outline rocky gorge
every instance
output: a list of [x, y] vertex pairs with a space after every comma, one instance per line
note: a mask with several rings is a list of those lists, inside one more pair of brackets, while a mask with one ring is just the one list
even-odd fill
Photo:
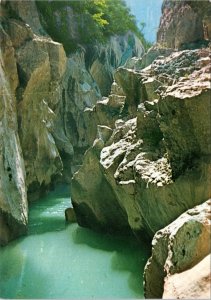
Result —
[[[89, 63], [89, 69], [85, 64], [85, 49], [80, 46], [76, 52], [66, 55], [63, 45], [52, 40], [40, 22], [42, 16], [34, 1], [6, 1], [1, 4], [1, 93], [2, 97], [1, 108], [2, 136], [1, 151], [2, 174], [1, 179], [1, 220], [2, 226], [1, 243], [5, 243], [16, 236], [25, 232], [27, 224], [27, 197], [29, 201], [37, 198], [59, 177], [63, 176], [65, 181], [69, 181], [75, 166], [81, 163], [82, 155], [92, 141], [87, 134], [88, 120], [83, 117], [84, 110], [92, 107], [101, 98], [101, 94], [107, 93], [109, 83], [112, 79], [112, 74], [115, 68], [129, 57], [142, 54], [144, 49], [137, 37], [133, 33], [128, 33], [124, 36], [113, 36], [106, 45], [96, 44], [95, 55]], [[71, 21], [73, 27], [77, 25], [71, 18], [73, 13], [67, 2], [67, 22]], [[129, 39], [133, 46], [127, 45]], [[105, 76], [99, 76], [100, 71]], [[12, 190], [15, 196], [10, 196]], [[17, 227], [13, 224], [18, 221]], [[11, 233], [15, 230], [15, 234]]]
[[[66, 41], [53, 39], [46, 24], [45, 16], [34, 1], [3, 1], [1, 13], [1, 56], [0, 157], [0, 240], [3, 245], [27, 231], [28, 215], [28, 202], [36, 199], [58, 182], [67, 182], [71, 184], [71, 199], [78, 224], [102, 232], [117, 233], [133, 233], [137, 239], [147, 238], [152, 241], [152, 255], [145, 266], [144, 281], [146, 298], [177, 297], [209, 297], [209, 271], [201, 280], [207, 283], [194, 294], [189, 294], [177, 287], [178, 277], [185, 272], [193, 272], [200, 262], [209, 265], [209, 259], [202, 261], [210, 253], [210, 236], [211, 128], [210, 75], [211, 71], [210, 44], [210, 29], [211, 3], [207, 1], [176, 1], [164, 0], [162, 8], [162, 15], [157, 36], [157, 43], [145, 53], [142, 43], [133, 32], [111, 36], [106, 43], [98, 43], [90, 50], [76, 40], [79, 33], [77, 24], [78, 16], [68, 5], [53, 12], [59, 30], [68, 25], [71, 29]], [[69, 52], [66, 42], [77, 44], [77, 50]]]

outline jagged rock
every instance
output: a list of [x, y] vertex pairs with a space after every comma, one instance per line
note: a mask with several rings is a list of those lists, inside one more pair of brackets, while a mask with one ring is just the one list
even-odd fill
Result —
[[[72, 175], [70, 171], [70, 165], [80, 165], [84, 151], [92, 144], [96, 136], [96, 125], [95, 121], [93, 127], [89, 124], [94, 121], [88, 117], [86, 119], [86, 110], [92, 111], [93, 108], [97, 101], [101, 96], [99, 89], [91, 76], [86, 69], [85, 62], [84, 51], [79, 51], [68, 57], [67, 62], [66, 70], [61, 83], [61, 90], [60, 101], [55, 110], [55, 114], [53, 134], [54, 138], [62, 159], [64, 168], [63, 173], [63, 177], [65, 181], [69, 182]], [[89, 134], [86, 134], [88, 130]]]
[[[115, 196], [114, 200], [127, 214], [128, 224], [133, 231], [140, 232], [144, 230], [152, 237], [157, 230], [167, 225], [187, 209], [199, 204], [209, 197], [209, 171], [210, 165], [209, 161], [210, 149], [204, 145], [210, 145], [210, 104], [208, 97], [210, 90], [208, 75], [209, 71], [209, 58], [207, 49], [176, 52], [168, 57], [157, 58], [151, 65], [140, 71], [124, 68], [118, 69], [115, 75], [115, 83], [112, 88], [112, 93], [117, 102], [125, 93], [126, 97], [123, 109], [117, 111], [115, 122], [111, 122], [109, 118], [102, 118], [102, 106], [105, 111], [110, 108], [110, 116], [115, 107], [109, 107], [109, 101], [113, 96], [98, 102], [92, 113], [93, 118], [99, 124], [110, 127], [114, 132], [105, 144], [99, 138], [95, 141], [96, 155], [92, 157], [92, 165], [99, 166], [94, 173], [100, 172], [102, 180], [109, 184]], [[83, 215], [86, 207], [89, 207], [91, 202], [92, 215], [100, 213], [103, 219], [103, 210], [100, 199], [93, 194], [85, 193], [81, 196], [81, 187], [84, 176], [88, 177], [90, 172], [90, 165], [86, 165], [86, 158], [80, 171], [79, 170], [72, 183], [72, 193], [75, 209], [80, 202], [84, 202]], [[99, 186], [90, 181], [85, 184], [88, 191], [88, 183], [91, 189], [97, 193]], [[83, 225], [93, 227], [92, 218], [89, 218]], [[122, 119], [118, 119], [126, 109], [127, 112]], [[79, 206], [75, 213], [81, 214]], [[101, 107], [101, 119], [99, 115], [99, 107]], [[198, 106], [201, 115], [197, 113]], [[99, 224], [102, 221], [98, 218]], [[80, 224], [83, 224], [82, 218]]]
[[101, 126], [109, 127], [107, 128], [111, 128], [114, 126], [115, 122], [118, 118], [123, 112], [123, 110], [125, 103], [125, 99], [126, 97], [122, 91], [121, 90], [121, 95], [115, 93], [115, 91], [112, 91], [112, 93], [108, 98], [104, 97], [100, 100], [97, 101], [94, 107], [90, 109], [88, 108], [85, 109], [83, 115], [85, 125], [86, 123], [85, 130], [85, 134], [89, 145], [91, 146], [96, 137], [99, 137], [97, 127], [98, 129], [98, 124], [104, 124]]
[[162, 7], [162, 15], [157, 35], [157, 41], [166, 47], [175, 48], [179, 48], [186, 44], [186, 48], [191, 43], [202, 41], [206, 38], [203, 25], [203, 19], [207, 17], [210, 18], [211, 12], [210, 4], [209, 0], [201, 1], [199, 5], [199, 1], [179, 1], [165, 0]]
[[[86, 147], [90, 145], [87, 134], [86, 130], [88, 126], [84, 120], [83, 116], [84, 110], [88, 108], [92, 109], [96, 103], [101, 97], [99, 89], [86, 69], [85, 62], [84, 52], [80, 51], [72, 55], [68, 58], [66, 72], [63, 79], [62, 83], [63, 95], [63, 99], [59, 106], [60, 112], [58, 112], [58, 120], [61, 113], [63, 116], [64, 129], [66, 133], [67, 139], [72, 143], [73, 147]], [[57, 137], [61, 135], [60, 133], [57, 133]], [[59, 126], [56, 124], [57, 128]]]
[[121, 87], [124, 92], [126, 96], [126, 98], [125, 103], [128, 108], [128, 112], [132, 115], [136, 112], [138, 104], [140, 103], [140, 96], [141, 90], [140, 86], [141, 78], [139, 74], [133, 70], [129, 69], [124, 68], [126, 67], [121, 67], [119, 68], [118, 68], [114, 75], [114, 78], [117, 83]]
[[93, 61], [90, 65], [90, 72], [92, 76], [97, 83], [100, 89], [103, 96], [107, 96], [109, 94], [111, 85], [112, 84], [114, 71], [120, 66], [124, 64], [128, 59], [134, 56], [140, 57], [144, 54], [144, 50], [143, 46], [140, 41], [132, 32], [128, 32], [128, 33], [122, 36], [112, 36], [106, 46], [101, 45], [96, 47]]
[[211, 255], [205, 256], [205, 258], [192, 268], [188, 270], [178, 274], [170, 275], [166, 278], [164, 288], [163, 299], [209, 299], [211, 294], [210, 279], [211, 281], [210, 274], [210, 267]]
[[[103, 92], [108, 93], [112, 79], [114, 69], [134, 54], [141, 56], [144, 50], [142, 44], [132, 32], [122, 36], [111, 37], [107, 44], [96, 45], [94, 53], [80, 44], [78, 36], [81, 27], [78, 23], [78, 15], [74, 15], [68, 4], [61, 7], [61, 11], [55, 11], [55, 25], [61, 28], [64, 24], [63, 12], [68, 13], [65, 25], [70, 36], [65, 36], [64, 43], [69, 37], [72, 42], [76, 38], [75, 52], [67, 58], [62, 45], [52, 40], [42, 25], [48, 22], [38, 9], [38, 3], [33, 1], [2, 1], [0, 14], [1, 22], [0, 34], [2, 54], [4, 65], [4, 71], [9, 91], [14, 95], [7, 108], [3, 101], [0, 117], [7, 120], [2, 130], [8, 134], [2, 133], [9, 141], [9, 134], [14, 136], [10, 138], [11, 145], [2, 140], [1, 153], [8, 152], [8, 161], [13, 162], [15, 155], [10, 148], [12, 144], [17, 153], [18, 171], [20, 175], [18, 180], [15, 167], [2, 165], [2, 175], [7, 169], [5, 177], [9, 176], [9, 181], [14, 178], [14, 189], [12, 183], [6, 184], [3, 179], [2, 187], [6, 190], [1, 192], [4, 214], [1, 222], [5, 243], [10, 239], [26, 231], [27, 217], [26, 190], [27, 190], [29, 200], [37, 198], [63, 173], [63, 180], [69, 181], [72, 174], [69, 170], [75, 170], [80, 166], [84, 152], [95, 140], [97, 132], [97, 124], [104, 124], [98, 128], [99, 140], [96, 140], [95, 147], [96, 152], [109, 140], [113, 132], [109, 126], [115, 122], [125, 103], [125, 97], [124, 93], [112, 96], [107, 99], [108, 105], [104, 105], [103, 101], [98, 101], [101, 97], [100, 89], [93, 78], [97, 79]], [[93, 66], [97, 60], [101, 65], [101, 69], [107, 72], [98, 76]], [[12, 191], [10, 196], [14, 199], [7, 199], [9, 187]], [[21, 217], [16, 211], [19, 204]], [[9, 121], [14, 131], [9, 130]], [[110, 77], [107, 82], [103, 79]], [[15, 230], [12, 226], [17, 223]], [[19, 179], [22, 185], [20, 189]], [[5, 221], [9, 224], [7, 228]], [[14, 210], [14, 214], [10, 211]]]
[[23, 45], [25, 42], [33, 39], [33, 33], [31, 29], [28, 25], [23, 22], [19, 20], [13, 19], [8, 20], [4, 22], [4, 29], [7, 33], [11, 40], [12, 44], [15, 49]]
[[[63, 82], [63, 100], [59, 106], [58, 122], [55, 123], [55, 136], [62, 148], [64, 149], [64, 142], [59, 141], [59, 136], [63, 136], [62, 140], [72, 144], [74, 151], [74, 157], [65, 151], [65, 155], [61, 154], [65, 160], [64, 165], [71, 164], [80, 164], [82, 160], [82, 156], [85, 150], [92, 145], [96, 137], [98, 124], [102, 124], [109, 127], [113, 125], [117, 117], [122, 111], [125, 104], [125, 93], [117, 94], [113, 91], [109, 98], [102, 98], [101, 95], [108, 94], [113, 78], [114, 69], [134, 53], [138, 55], [143, 53], [143, 47], [132, 32], [120, 37], [116, 36], [111, 38], [106, 45], [96, 45], [92, 51], [92, 58], [86, 62], [89, 66], [89, 73], [86, 69], [85, 60], [89, 53], [88, 49], [86, 54], [82, 49], [68, 59], [68, 67]], [[132, 39], [134, 45], [128, 49], [128, 39]], [[58, 132], [58, 129], [63, 127], [57, 125], [65, 123], [66, 134], [61, 128]], [[122, 47], [117, 43], [121, 42]], [[66, 178], [69, 178], [67, 173]]]
[[[111, 232], [115, 231], [119, 231], [123, 229], [127, 232], [129, 230], [125, 211], [120, 207], [116, 200], [115, 193], [105, 178], [103, 173], [103, 169], [96, 157], [98, 156], [98, 151], [93, 147], [86, 152], [85, 159], [80, 171], [75, 173], [71, 185], [72, 201], [79, 225], [88, 226], [96, 230]], [[100, 199], [97, 204], [96, 199]], [[85, 200], [88, 199], [89, 203]]]
[[156, 59], [160, 57], [168, 57], [173, 51], [173, 49], [171, 48], [162, 47], [158, 44], [156, 44], [150, 48], [146, 54], [144, 54], [141, 60], [141, 63], [137, 64], [137, 67], [140, 69], [146, 68], [148, 66]]
[[[104, 214], [100, 198], [93, 193], [90, 197], [90, 192], [81, 194], [84, 177], [80, 176], [89, 176], [91, 164], [94, 169], [96, 165], [100, 166], [93, 172], [101, 177], [101, 181], [105, 181], [107, 186], [109, 183], [116, 197], [115, 201], [127, 214], [128, 222], [132, 230], [136, 231], [144, 228], [151, 236], [160, 228], [166, 225], [170, 222], [196, 201], [191, 198], [192, 193], [200, 194], [200, 200], [207, 196], [208, 189], [203, 190], [204, 184], [203, 180], [207, 180], [207, 188], [209, 179], [207, 177], [209, 166], [206, 162], [200, 166], [198, 172], [201, 174], [196, 177], [194, 172], [189, 171], [173, 183], [171, 173], [171, 168], [166, 158], [162, 158], [161, 154], [158, 149], [156, 152], [146, 146], [141, 139], [136, 139], [137, 132], [136, 119], [134, 119], [117, 126], [104, 148], [104, 143], [99, 148], [100, 154], [93, 156], [90, 164], [87, 165], [85, 160], [82, 168], [74, 177], [72, 184], [72, 196], [75, 207], [81, 202], [88, 206], [92, 205], [95, 209], [92, 213]], [[94, 180], [86, 182], [86, 189], [89, 190], [88, 185], [94, 191], [101, 190]], [[93, 226], [90, 218], [90, 223], [86, 222], [86, 226]], [[109, 195], [105, 195], [106, 201], [109, 201]], [[201, 175], [204, 179], [197, 183]], [[76, 213], [80, 214], [79, 207]], [[156, 205], [156, 211], [152, 208]], [[83, 218], [80, 224], [83, 225]], [[89, 152], [94, 152], [90, 148]], [[153, 126], [153, 122], [149, 123]], [[98, 174], [99, 170], [101, 175]]]
[[137, 111], [137, 134], [138, 138], [144, 139], [148, 143], [152, 145], [157, 146], [162, 139], [163, 137], [162, 131], [160, 129], [159, 124], [156, 117], [157, 117], [157, 104], [158, 102], [159, 101], [155, 100], [151, 102], [145, 101], [145, 105], [141, 104], [139, 105]]
[[[159, 123], [163, 134], [174, 176], [178, 176], [188, 166], [193, 164], [194, 159], [198, 159], [199, 156], [204, 156], [211, 155], [211, 150], [209, 145], [211, 145], [211, 138], [210, 134], [211, 130], [210, 115], [211, 106], [210, 97], [210, 59], [207, 59], [207, 64], [198, 70], [194, 70], [190, 75], [188, 69], [186, 76], [179, 79], [176, 84], [170, 85], [163, 94], [161, 99], [158, 104], [160, 118]], [[191, 53], [194, 55], [189, 55], [189, 61], [193, 58], [195, 54], [199, 55], [197, 63], [199, 66], [201, 59], [201, 57], [205, 50]], [[181, 62], [182, 55], [187, 54], [185, 51], [177, 56]], [[171, 57], [175, 59], [176, 55]], [[207, 58], [209, 53], [207, 50]]]
[[52, 20], [48, 20], [45, 15], [45, 9], [40, 5], [38, 5], [40, 15], [42, 16], [41, 20], [43, 20], [43, 25], [52, 37], [62, 43], [68, 56], [71, 52], [75, 52], [79, 49], [85, 51], [86, 68], [100, 89], [102, 96], [108, 96], [113, 79], [113, 74], [116, 68], [125, 63], [127, 59], [133, 56], [142, 56], [145, 50], [139, 38], [134, 33], [129, 31], [124, 34], [111, 36], [105, 43], [97, 42], [98, 43], [92, 42], [93, 37], [90, 33], [90, 27], [93, 28], [92, 19], [89, 14], [74, 8], [74, 5], [71, 5], [68, 1], [61, 6], [51, 5], [49, 3]]
[[132, 69], [136, 71], [140, 71], [140, 70], [145, 68], [151, 64], [155, 59], [163, 57], [162, 58], [169, 56], [174, 50], [174, 49], [161, 46], [161, 45], [157, 43], [151, 47], [142, 57], [133, 57], [130, 59], [128, 59], [124, 66], [125, 68]]
[[105, 144], [108, 141], [111, 136], [113, 132], [113, 130], [107, 126], [98, 125], [97, 128], [98, 132], [97, 137], [103, 141]]
[[210, 253], [210, 246], [209, 242], [210, 236], [210, 210], [211, 200], [208, 201], [194, 208], [189, 210], [183, 214], [177, 219], [166, 227], [156, 233], [152, 242], [152, 255], [146, 264], [144, 273], [145, 293], [145, 298], [161, 298], [163, 293], [164, 279], [167, 275], [167, 277], [171, 274], [179, 273], [192, 267], [207, 255]]
[[[9, 48], [3, 49], [3, 56], [0, 52], [0, 93], [1, 97], [0, 106], [0, 180], [0, 245], [5, 245], [11, 240], [26, 233], [28, 220], [28, 210], [25, 181], [25, 173], [23, 157], [18, 135], [16, 107], [14, 92], [15, 84], [17, 84], [17, 69], [15, 67], [14, 51], [12, 50], [11, 43], [6, 44]], [[10, 54], [10, 63], [9, 68], [11, 67], [14, 72], [12, 77], [16, 79], [14, 83], [10, 85], [12, 78], [7, 78], [6, 73], [12, 69], [8, 69], [7, 61], [3, 60], [8, 53]], [[7, 41], [9, 40], [5, 33], [1, 32]]]

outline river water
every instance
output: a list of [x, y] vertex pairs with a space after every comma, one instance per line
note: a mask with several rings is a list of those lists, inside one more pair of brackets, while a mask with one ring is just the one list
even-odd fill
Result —
[[93, 232], [87, 229], [80, 227], [76, 224], [65, 225], [64, 214], [65, 208], [70, 206], [69, 190], [67, 186], [60, 186], [53, 192], [52, 192], [38, 201], [31, 204], [29, 214], [29, 234], [25, 237], [19, 239], [0, 249], [0, 298], [20, 298], [24, 299], [37, 298], [90, 298], [94, 299], [105, 298], [143, 298], [142, 278], [144, 266], [149, 255], [149, 251], [146, 245], [138, 243], [133, 238], [114, 237]]

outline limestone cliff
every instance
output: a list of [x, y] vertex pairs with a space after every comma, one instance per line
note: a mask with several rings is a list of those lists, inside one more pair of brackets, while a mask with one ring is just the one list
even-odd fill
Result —
[[23, 157], [18, 134], [18, 129], [16, 107], [14, 94], [19, 82], [18, 77], [14, 54], [14, 50], [10, 39], [0, 26], [0, 33], [1, 41], [4, 41], [4, 47], [2, 47], [0, 54], [0, 93], [1, 97], [0, 106], [0, 182], [0, 244], [6, 244], [10, 240], [26, 232], [28, 219], [28, 211], [26, 191], [25, 180], [25, 173]]
[[[66, 53], [62, 44], [53, 40], [43, 24], [47, 22], [34, 1], [2, 1], [1, 6], [1, 75], [2, 92], [1, 111], [1, 181], [0, 198], [2, 237], [1, 243], [5, 243], [16, 236], [26, 232], [27, 224], [27, 200], [35, 200], [57, 180], [70, 181], [71, 175], [81, 162], [84, 152], [93, 142], [96, 132], [96, 128], [90, 135], [89, 118], [84, 111], [91, 110], [104, 93], [108, 93], [112, 82], [114, 69], [134, 54], [138, 55], [144, 52], [143, 46], [133, 33], [112, 37], [104, 44], [95, 44], [89, 49], [80, 45], [80, 39], [75, 45], [74, 51]], [[68, 1], [66, 6], [60, 5], [53, 20], [60, 31], [58, 19], [62, 16], [62, 8], [67, 12], [67, 23], [62, 23], [62, 26], [77, 31], [80, 26], [78, 18], [72, 19], [72, 15], [68, 8]], [[65, 47], [65, 40], [61, 40]]]
[[162, 7], [162, 15], [159, 28], [157, 35], [157, 41], [166, 47], [177, 48], [189, 48], [191, 42], [191, 47], [198, 47], [201, 45], [206, 45], [206, 41], [211, 39], [211, 5], [209, 0], [199, 1], [195, 1], [179, 0], [181, 1], [164, 0]]
[[1, 104], [1, 132], [2, 136], [1, 143], [1, 196], [0, 200], [1, 206], [1, 225], [2, 233], [1, 242], [5, 243], [19, 235], [25, 233], [28, 219], [27, 210], [27, 196], [33, 198], [34, 193], [38, 195], [41, 188], [47, 186], [51, 181], [52, 177], [62, 171], [62, 163], [54, 140], [52, 134], [54, 115], [54, 109], [57, 102], [60, 89], [59, 82], [66, 68], [66, 56], [62, 45], [51, 40], [36, 36], [30, 27], [16, 15], [21, 7], [18, 2], [18, 10], [12, 15], [13, 7], [16, 2], [2, 4], [1, 27], [1, 48], [2, 52], [1, 61], [1, 78], [2, 90], [1, 95], [2, 99]]
[[100, 89], [102, 96], [106, 96], [109, 94], [111, 85], [113, 80], [113, 71], [119, 66], [124, 64], [129, 57], [136, 56], [142, 56], [144, 52], [144, 48], [142, 44], [135, 34], [129, 31], [124, 34], [117, 34], [109, 35], [106, 40], [102, 36], [99, 32], [100, 26], [95, 27], [93, 19], [89, 13], [84, 7], [86, 7], [86, 3], [76, 3], [69, 1], [64, 1], [59, 5], [56, 0], [51, 3], [47, 4], [38, 2], [37, 4], [41, 22], [47, 34], [64, 45], [65, 50], [68, 57], [71, 53], [80, 49], [80, 51], [84, 52], [84, 61], [87, 69]]
[[[210, 200], [203, 204], [210, 196], [211, 138], [210, 65], [211, 67], [210, 53], [209, 10], [211, 5], [207, 0], [202, 3], [198, 1], [164, 1], [161, 22], [158, 34], [158, 42], [141, 58], [133, 58], [115, 72], [110, 95], [97, 102], [94, 109], [86, 111], [86, 115], [91, 117], [90, 127], [95, 128], [96, 139], [85, 155], [82, 167], [73, 176], [71, 189], [73, 204], [79, 224], [96, 230], [125, 232], [132, 231], [139, 239], [147, 234], [151, 238], [155, 235], [153, 242], [153, 250], [145, 271], [145, 294], [147, 298], [159, 298], [168, 295], [182, 297], [194, 295], [189, 289], [181, 288], [174, 273], [185, 272], [198, 263], [209, 253], [210, 225]], [[196, 295], [208, 295], [207, 272], [204, 278], [198, 278]], [[188, 274], [201, 267], [200, 265], [190, 270]], [[87, 132], [93, 136], [94, 130]], [[193, 206], [201, 205], [189, 211]], [[200, 282], [205, 282], [202, 288]]]
[[[81, 165], [84, 153], [92, 144], [96, 135], [98, 120], [90, 119], [90, 112], [94, 107], [96, 102], [109, 94], [113, 78], [113, 74], [116, 68], [125, 63], [125, 61], [133, 56], [142, 56], [144, 52], [144, 47], [138, 38], [130, 31], [122, 35], [114, 35], [109, 37], [106, 42], [92, 41], [95, 34], [91, 32], [92, 26], [91, 19], [82, 11], [77, 9], [73, 9], [75, 6], [66, 1], [62, 5], [52, 4], [52, 9], [49, 8], [51, 20], [46, 17], [47, 12], [45, 6], [39, 5], [39, 13], [42, 25], [50, 36], [58, 40], [64, 45], [67, 56], [67, 65], [65, 74], [61, 83], [61, 98], [56, 109], [56, 117], [54, 125], [54, 137], [62, 159], [64, 168], [63, 175], [64, 180], [70, 182], [71, 177], [75, 170]], [[90, 27], [86, 26], [87, 22], [89, 22]], [[86, 36], [90, 36], [90, 41]]]
[[[151, 237], [159, 229], [167, 225], [187, 209], [206, 200], [209, 196], [210, 144], [210, 65], [209, 50], [205, 49], [200, 50], [188, 50], [172, 53], [168, 58], [160, 57], [149, 66], [142, 70], [138, 69], [139, 62], [132, 68], [120, 67], [114, 75], [116, 81], [109, 98], [97, 103], [95, 111], [91, 113], [101, 119], [97, 139], [87, 153], [82, 167], [74, 176], [72, 183], [72, 195], [74, 206], [77, 212], [80, 224], [95, 227], [97, 222], [100, 229], [113, 228], [111, 224], [115, 223], [116, 228], [129, 226], [135, 232], [145, 230]], [[106, 118], [107, 110], [112, 116], [112, 121]], [[101, 190], [106, 190], [102, 195]], [[100, 104], [103, 109], [99, 110]]]
[[[192, 267], [208, 254], [209, 217], [207, 213], [210, 201], [190, 210], [210, 198], [211, 121], [210, 116], [210, 51], [208, 47], [210, 40], [210, 1], [166, 1], [163, 5], [163, 13], [158, 34], [158, 42], [141, 58], [144, 52], [143, 46], [134, 34], [129, 32], [124, 35], [110, 37], [106, 43], [96, 43], [85, 45], [79, 38], [87, 24], [70, 6], [63, 3], [59, 9], [56, 3], [52, 19], [48, 19], [34, 1], [2, 1], [1, 22], [0, 32], [1, 44], [0, 163], [0, 244], [4, 244], [27, 231], [27, 201], [36, 198], [59, 178], [67, 182], [75, 171], [72, 181], [72, 198], [77, 220], [80, 225], [103, 231], [133, 232], [138, 239], [146, 235], [153, 239], [153, 252], [145, 270], [145, 287], [146, 297], [161, 297], [164, 289], [168, 289], [174, 274]], [[127, 60], [134, 55], [139, 57]], [[78, 24], [78, 17], [83, 24]], [[185, 245], [187, 238], [190, 243]]]

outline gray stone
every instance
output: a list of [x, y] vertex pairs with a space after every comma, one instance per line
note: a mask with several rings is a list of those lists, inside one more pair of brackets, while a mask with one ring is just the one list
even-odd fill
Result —
[[[208, 255], [210, 251], [210, 232], [211, 200], [209, 199], [208, 201], [187, 211], [166, 227], [156, 233], [152, 242], [152, 255], [145, 266], [144, 277], [145, 298], [162, 298], [164, 287], [164, 277], [168, 278], [171, 274], [179, 273], [191, 268], [201, 261], [204, 257]], [[184, 284], [188, 284], [187, 280]], [[186, 291], [188, 291], [186, 285]]]

